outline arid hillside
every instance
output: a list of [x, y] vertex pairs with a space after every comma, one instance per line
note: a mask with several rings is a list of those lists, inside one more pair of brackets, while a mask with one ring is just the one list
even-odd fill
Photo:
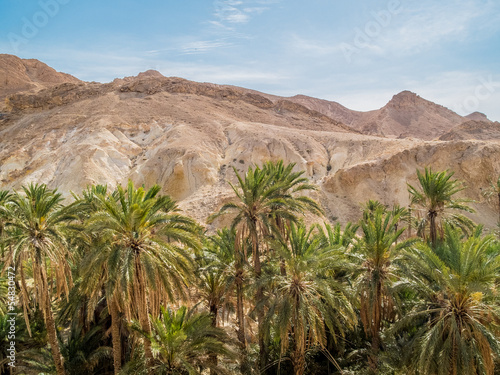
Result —
[[[354, 112], [336, 103], [301, 96], [282, 98], [236, 87], [194, 82], [179, 78], [162, 76], [159, 72], [150, 71], [104, 84], [83, 82], [67, 74], [59, 73], [39, 62], [1, 54], [0, 60], [17, 62], [2, 65], [4, 77], [17, 77], [17, 83], [8, 78], [9, 86], [0, 86], [0, 97], [5, 98], [0, 116], [0, 188], [16, 188], [30, 181], [42, 182], [59, 189], [69, 196], [70, 191], [79, 192], [87, 185], [97, 183], [115, 185], [131, 179], [137, 184], [160, 184], [165, 192], [177, 199], [184, 210], [202, 222], [231, 195], [227, 181], [235, 178], [232, 167], [244, 172], [250, 165], [278, 159], [296, 163], [319, 188], [315, 196], [325, 208], [328, 219], [343, 221], [358, 219], [360, 213], [359, 204], [369, 199], [378, 199], [387, 204], [408, 204], [407, 182], [416, 183], [415, 169], [430, 166], [436, 170], [451, 169], [468, 185], [465, 195], [476, 200], [477, 213], [471, 216], [477, 221], [492, 226], [497, 218], [494, 209], [481, 199], [480, 190], [488, 185], [488, 180], [500, 174], [500, 143], [495, 122], [471, 120], [409, 92], [400, 93], [379, 111]], [[479, 132], [473, 131], [466, 121], [486, 130]]]

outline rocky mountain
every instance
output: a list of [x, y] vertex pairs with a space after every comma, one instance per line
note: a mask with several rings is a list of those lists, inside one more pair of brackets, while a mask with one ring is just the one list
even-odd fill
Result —
[[4, 54], [0, 54], [0, 109], [2, 109], [2, 103], [6, 96], [20, 91], [37, 90], [66, 82], [77, 83], [82, 81], [68, 74], [58, 72], [45, 64], [35, 59], [21, 59], [16, 56]]
[[[137, 184], [160, 184], [164, 191], [178, 200], [183, 211], [202, 221], [232, 195], [226, 180], [235, 181], [233, 167], [242, 172], [250, 165], [278, 159], [296, 163], [320, 189], [312, 195], [325, 207], [328, 219], [344, 221], [360, 218], [359, 204], [369, 199], [378, 199], [389, 205], [395, 203], [408, 204], [407, 182], [416, 183], [415, 169], [430, 166], [437, 170], [450, 169], [469, 186], [464, 194], [478, 201], [475, 205], [479, 213], [472, 216], [476, 221], [493, 226], [497, 216], [493, 208], [481, 200], [480, 189], [487, 186], [489, 179], [500, 174], [500, 140], [486, 137], [474, 139], [474, 133], [467, 138], [428, 141], [424, 139], [445, 134], [463, 118], [444, 108], [407, 92], [396, 95], [387, 105], [378, 111], [353, 113], [338, 103], [330, 105], [330, 112], [326, 112], [327, 102], [305, 97], [283, 98], [237, 87], [194, 82], [179, 78], [162, 76], [159, 72], [149, 71], [136, 76], [118, 79], [106, 84], [81, 82], [61, 73], [56, 74], [63, 82], [39, 84], [37, 88], [23, 86], [2, 91], [5, 101], [0, 121], [0, 188], [14, 188], [31, 181], [42, 182], [59, 189], [69, 196], [70, 191], [78, 192], [88, 184], [109, 184], [113, 186], [131, 179]], [[412, 130], [417, 136], [405, 138], [397, 134], [397, 130]], [[373, 127], [358, 126], [366, 115], [373, 119]], [[413, 124], [423, 124], [427, 127], [419, 133]], [[445, 127], [433, 123], [439, 119], [448, 121]]]
[[[364, 134], [377, 135], [392, 138], [407, 138], [411, 137], [426, 140], [432, 140], [449, 131], [454, 127], [469, 120], [444, 107], [424, 99], [416, 94], [409, 91], [404, 91], [394, 96], [382, 109], [365, 112], [353, 111], [337, 103], [298, 95], [289, 99], [308, 107], [344, 123]], [[480, 114], [476, 113], [469, 119], [479, 119]]]

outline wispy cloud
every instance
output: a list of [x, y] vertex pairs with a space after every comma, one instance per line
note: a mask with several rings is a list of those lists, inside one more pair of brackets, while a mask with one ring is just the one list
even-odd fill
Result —
[[146, 51], [146, 54], [151, 55], [156, 55], [167, 52], [171, 54], [180, 55], [189, 55], [206, 53], [216, 49], [229, 47], [233, 44], [225, 39], [216, 39], [212, 40], [204, 40], [182, 41], [170, 42], [171, 46], [169, 48], [152, 50]]
[[253, 16], [261, 14], [270, 9], [269, 6], [280, 1], [281, 0], [214, 0], [214, 11], [213, 15], [215, 19], [209, 21], [212, 25], [226, 29], [230, 29], [239, 24], [244, 24], [249, 22]]
[[481, 17], [489, 12], [489, 7], [474, 1], [462, 1], [457, 3], [455, 7], [450, 7], [450, 4], [432, 3], [416, 3], [414, 8], [404, 8], [402, 16], [404, 23], [395, 28], [388, 36], [380, 41], [384, 48], [392, 51], [417, 52], [424, 49], [431, 48], [443, 42], [458, 40], [463, 41], [470, 36], [471, 25]]
[[244, 2], [239, 0], [216, 0], [214, 3], [214, 15], [217, 21], [221, 24], [227, 24], [225, 23], [234, 24], [245, 23], [249, 21], [250, 17], [249, 13], [242, 9]]

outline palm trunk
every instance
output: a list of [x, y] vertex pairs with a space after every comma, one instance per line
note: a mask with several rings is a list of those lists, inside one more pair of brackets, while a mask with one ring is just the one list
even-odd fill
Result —
[[430, 211], [428, 214], [428, 215], [430, 219], [430, 236], [432, 245], [434, 245], [436, 244], [437, 236], [436, 219], [437, 213], [434, 211]]
[[246, 349], [245, 326], [244, 314], [243, 305], [243, 284], [242, 275], [243, 271], [241, 269], [237, 269], [236, 284], [236, 295], [237, 299], [236, 303], [238, 324], [238, 331], [237, 333], [238, 339], [241, 345], [242, 349]]
[[44, 318], [47, 331], [48, 339], [50, 345], [53, 358], [56, 369], [57, 375], [65, 375], [64, 366], [57, 337], [57, 332], [53, 315], [51, 307], [51, 301], [48, 286], [47, 278], [44, 270], [40, 266], [41, 280], [42, 284], [41, 286], [44, 290], [45, 296], [42, 300], [44, 305], [42, 307], [44, 311]]
[[[218, 373], [217, 372], [214, 368], [218, 365], [218, 361], [217, 354], [215, 354], [211, 353], [208, 360], [211, 368], [210, 369], [210, 373], [211, 375], [215, 375]], [[218, 308], [216, 304], [211, 304], [209, 308], [210, 309], [210, 313], [212, 317], [212, 327], [217, 327]]]
[[294, 337], [294, 349], [291, 355], [291, 360], [293, 368], [294, 375], [302, 375], [305, 371], [305, 361], [306, 341], [304, 329], [308, 329], [305, 327], [299, 328], [299, 324], [297, 324], [299, 317], [300, 301], [298, 297], [295, 300], [295, 318], [293, 324], [293, 328], [292, 334]]
[[292, 355], [291, 362], [292, 360], [293, 371], [294, 375], [303, 375], [305, 371], [305, 354], [300, 348], [296, 346], [296, 348], [293, 354]]
[[113, 299], [108, 299], [108, 307], [110, 312], [111, 318], [112, 343], [113, 355], [114, 371], [115, 375], [118, 375], [121, 369], [121, 343], [120, 324], [118, 307], [116, 301]]
[[[147, 335], [151, 335], [151, 328], [149, 316], [149, 309], [147, 301], [146, 288], [143, 272], [138, 255], [136, 258], [136, 271], [138, 286], [139, 296], [139, 302], [140, 306], [138, 306], [139, 313], [139, 317], [141, 328]], [[151, 343], [148, 339], [144, 339], [144, 348], [147, 370], [150, 374], [150, 367], [153, 361], [153, 356], [151, 348]]]
[[[256, 309], [257, 311], [258, 334], [259, 352], [259, 369], [261, 374], [265, 373], [264, 369], [267, 365], [268, 352], [265, 338], [264, 323], [265, 316], [263, 307], [261, 306]], [[254, 270], [257, 282], [259, 283], [262, 272], [261, 266], [257, 232], [256, 231], [256, 225], [252, 231], [252, 241], [254, 264]], [[255, 301], [256, 304], [260, 304], [263, 299], [264, 295], [264, 290], [262, 285], [259, 285], [256, 292]]]
[[240, 368], [241, 374], [248, 374], [248, 368], [246, 352], [246, 348], [245, 323], [244, 311], [243, 278], [243, 271], [239, 262], [236, 262], [236, 296], [237, 322], [238, 328], [237, 333], [237, 337], [240, 344], [240, 349], [241, 363]]
[[378, 281], [376, 288], [376, 292], [375, 299], [373, 307], [372, 324], [371, 334], [372, 338], [371, 349], [369, 360], [369, 365], [372, 372], [376, 373], [378, 369], [379, 360], [378, 356], [380, 347], [380, 335], [379, 335], [381, 323], [381, 315], [382, 293], [381, 286]]

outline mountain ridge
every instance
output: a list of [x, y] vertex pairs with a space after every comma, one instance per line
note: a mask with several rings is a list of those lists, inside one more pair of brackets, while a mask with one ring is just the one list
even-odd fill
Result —
[[[178, 200], [181, 208], [201, 222], [231, 196], [231, 190], [226, 181], [235, 181], [234, 168], [242, 174], [251, 166], [281, 159], [288, 163], [294, 163], [319, 188], [312, 196], [322, 203], [329, 220], [355, 220], [360, 215], [359, 202], [377, 198], [388, 205], [398, 202], [403, 205], [409, 204], [406, 182], [415, 183], [415, 170], [430, 166], [436, 169], [450, 169], [470, 186], [463, 194], [478, 201], [475, 206], [481, 214], [472, 215], [473, 220], [492, 227], [496, 219], [494, 208], [481, 199], [480, 189], [488, 186], [489, 180], [500, 173], [500, 140], [488, 138], [489, 130], [476, 139], [476, 131], [459, 128], [443, 129], [430, 126], [430, 130], [446, 134], [455, 129], [460, 135], [448, 140], [428, 140], [411, 136], [407, 137], [384, 136], [378, 132], [367, 134], [334, 118], [335, 111], [347, 118], [351, 111], [341, 105], [302, 96], [286, 98], [234, 86], [200, 83], [174, 77], [165, 77], [158, 72], [148, 71], [133, 77], [119, 78], [107, 83], [75, 81], [54, 83], [49, 81], [37, 88], [20, 89], [6, 97], [0, 121], [0, 189], [16, 189], [29, 182], [45, 183], [69, 196], [71, 191], [78, 193], [89, 184], [123, 185], [129, 180], [149, 186], [158, 182], [163, 192]], [[413, 116], [408, 123], [413, 126], [424, 112], [431, 121], [449, 114], [445, 108], [407, 92], [393, 98], [383, 111], [358, 112], [360, 121], [365, 115], [385, 132], [390, 124], [401, 127], [395, 114], [403, 108]], [[474, 127], [495, 126], [485, 122]]]

